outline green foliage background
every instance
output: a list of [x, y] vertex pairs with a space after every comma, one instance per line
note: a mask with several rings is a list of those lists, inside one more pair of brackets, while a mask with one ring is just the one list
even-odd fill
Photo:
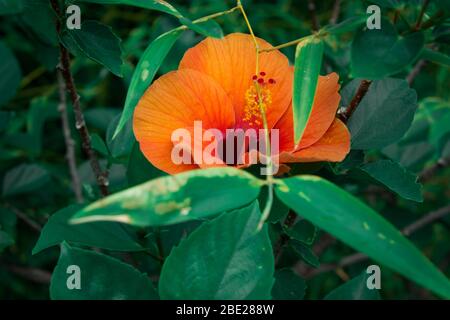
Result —
[[[292, 178], [276, 186], [276, 198], [268, 222], [260, 233], [254, 234], [260, 213], [256, 198], [262, 183], [246, 173], [228, 176], [222, 172], [188, 177], [186, 186], [169, 193], [152, 194], [159, 184], [149, 184], [129, 190], [133, 186], [164, 175], [145, 160], [135, 141], [129, 121], [119, 119], [124, 106], [134, 104], [145, 84], [133, 82], [133, 72], [149, 46], [153, 46], [152, 54], [140, 62], [138, 70], [147, 62], [158, 76], [176, 68], [184, 52], [204, 38], [204, 34], [216, 35], [248, 31], [239, 11], [196, 25], [190, 21], [234, 7], [234, 1], [170, 1], [180, 13], [162, 12], [132, 6], [88, 3], [101, 1], [75, 1], [81, 8], [83, 27], [78, 31], [62, 30], [58, 36], [55, 26], [56, 16], [48, 0], [0, 1], [0, 182], [0, 299], [49, 299], [81, 299], [234, 298], [315, 299], [409, 299], [427, 299], [449, 296], [448, 281], [418, 256], [408, 243], [395, 250], [383, 243], [383, 236], [402, 243], [402, 238], [377, 217], [382, 216], [400, 230], [436, 210], [450, 211], [450, 171], [448, 167], [450, 152], [450, 5], [448, 0], [414, 1], [341, 1], [337, 23], [346, 22], [333, 27], [334, 1], [315, 1], [314, 14], [308, 6], [309, 1], [242, 1], [256, 35], [275, 45], [310, 35], [317, 19], [318, 28], [329, 33], [324, 39], [321, 73], [338, 72], [341, 84], [341, 107], [349, 106], [363, 78], [373, 80], [367, 93], [347, 123], [352, 135], [352, 151], [341, 164], [324, 163], [293, 166], [290, 175], [314, 174], [332, 182], [336, 187], [324, 181], [311, 185], [306, 178]], [[66, 148], [61, 125], [56, 67], [59, 55], [59, 41], [72, 53], [71, 67], [93, 146], [108, 177], [110, 194], [126, 190], [99, 209], [103, 215], [125, 212], [132, 225], [100, 221], [75, 226], [67, 223], [76, 214], [80, 218], [94, 214], [83, 205], [97, 201], [101, 196], [86, 156], [82, 150], [69, 97], [67, 103], [71, 136], [74, 142], [84, 204], [77, 204], [65, 156]], [[418, 228], [407, 238], [448, 277], [450, 273], [450, 214]], [[70, 295], [64, 288], [67, 276], [65, 265], [80, 264], [92, 286]], [[180, 211], [169, 219], [153, 214], [167, 200], [183, 201], [188, 193], [194, 201], [188, 219]], [[360, 288], [367, 278], [364, 271], [369, 264], [380, 264], [382, 268], [382, 288], [380, 295]], [[365, 29], [366, 8], [374, 3], [380, 6], [383, 19], [380, 32]], [[351, 246], [374, 257], [380, 262], [363, 259], [345, 266], [334, 265], [355, 252]], [[380, 230], [378, 239], [356, 233], [355, 224], [368, 222]], [[316, 199], [313, 206], [291, 194], [284, 194], [286, 188], [302, 192], [310, 199]], [[142, 205], [124, 211], [123, 202], [136, 200], [136, 194], [141, 194]], [[223, 261], [241, 272], [239, 281], [228, 276]], [[295, 65], [295, 45], [281, 49]], [[178, 27], [181, 23], [192, 29], [172, 32], [161, 40], [160, 35]], [[294, 225], [285, 219], [289, 212], [301, 216]], [[266, 196], [264, 187], [258, 199], [263, 208]], [[367, 203], [363, 208], [349, 193]], [[428, 283], [428, 291], [414, 282]], [[191, 281], [194, 275], [200, 275], [199, 281]], [[122, 129], [114, 138], [119, 122]], [[222, 211], [231, 211], [214, 218]]]

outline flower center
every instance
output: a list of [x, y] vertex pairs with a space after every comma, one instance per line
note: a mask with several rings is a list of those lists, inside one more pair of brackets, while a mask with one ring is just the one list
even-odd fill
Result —
[[245, 101], [244, 114], [243, 121], [247, 123], [251, 127], [260, 127], [262, 123], [261, 109], [265, 112], [270, 106], [272, 102], [272, 95], [270, 90], [270, 86], [276, 83], [274, 79], [271, 78], [266, 81], [265, 78], [266, 74], [263, 70], [259, 74], [252, 77], [253, 83], [247, 90], [245, 94]]

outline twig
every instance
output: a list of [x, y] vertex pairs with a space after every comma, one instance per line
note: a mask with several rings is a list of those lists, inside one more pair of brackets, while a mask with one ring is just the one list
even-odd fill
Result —
[[336, 0], [333, 7], [332, 12], [332, 14], [330, 18], [329, 23], [332, 25], [336, 24], [337, 21], [339, 17], [340, 11], [341, 0]]
[[431, 0], [425, 0], [422, 7], [418, 18], [414, 28], [416, 29], [414, 30], [418, 30], [420, 29], [424, 14], [427, 8], [430, 1]]
[[75, 148], [75, 144], [73, 139], [72, 139], [67, 110], [66, 88], [60, 65], [57, 68], [57, 78], [59, 90], [59, 103], [58, 110], [61, 116], [62, 129], [65, 143], [66, 147], [66, 160], [67, 160], [72, 183], [73, 192], [75, 193], [76, 199], [78, 203], [84, 202], [82, 193], [80, 180], [77, 171]]
[[438, 160], [435, 164], [428, 168], [427, 168], [421, 172], [419, 176], [419, 180], [420, 182], [424, 182], [430, 179], [437, 171], [450, 165], [450, 157], [446, 157], [448, 158], [442, 158]]
[[[81, 109], [80, 100], [72, 74], [70, 70], [70, 56], [68, 51], [60, 42], [59, 46], [60, 50], [60, 67], [65, 83], [66, 87], [69, 92], [73, 106], [75, 117], [75, 125], [81, 137], [83, 150], [88, 157], [89, 161], [102, 195], [104, 196], [108, 195], [108, 182], [107, 175], [101, 171], [101, 167], [96, 152], [92, 149], [89, 131], [86, 125], [83, 114]], [[57, 16], [56, 23], [56, 30], [59, 35], [61, 32], [61, 23], [60, 18], [62, 14], [57, 0], [50, 0], [51, 5]]]
[[31, 268], [23, 267], [15, 265], [5, 264], [6, 269], [11, 272], [21, 277], [36, 283], [49, 285], [48, 284], [50, 283], [51, 279], [51, 273], [47, 271], [35, 268]]
[[308, 0], [308, 9], [311, 15], [312, 29], [314, 31], [316, 31], [320, 29], [320, 25], [317, 18], [316, 11], [316, 6], [314, 0]]
[[422, 69], [427, 63], [425, 60], [422, 59], [418, 61], [409, 74], [407, 75], [406, 79], [409, 85], [411, 85]]
[[[427, 225], [446, 216], [446, 215], [450, 214], [450, 205], [440, 208], [425, 215], [421, 217], [421, 218], [402, 229], [402, 235], [408, 236], [421, 229]], [[312, 270], [307, 274], [302, 275], [307, 278], [311, 278], [319, 274], [330, 271], [357, 263], [365, 260], [370, 258], [364, 254], [360, 253], [356, 253], [345, 257], [335, 264], [323, 264], [318, 269]]]
[[341, 113], [338, 115], [343, 122], [347, 122], [362, 100], [368, 91], [372, 81], [368, 80], [362, 80], [358, 89], [355, 95], [352, 99], [349, 105], [345, 110], [345, 111]]
[[31, 219], [23, 212], [8, 203], [6, 203], [5, 206], [9, 209], [21, 220], [31, 228], [39, 233], [41, 232], [42, 228], [39, 224]]

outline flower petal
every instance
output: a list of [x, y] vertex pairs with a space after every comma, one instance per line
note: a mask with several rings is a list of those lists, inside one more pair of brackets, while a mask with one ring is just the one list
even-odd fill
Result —
[[[235, 109], [236, 123], [237, 127], [246, 127], [241, 121], [244, 117], [246, 104], [245, 93], [254, 83], [252, 79], [256, 70], [256, 52], [254, 43], [250, 35], [239, 33], [232, 33], [221, 39], [207, 38], [186, 52], [180, 64], [180, 69], [194, 69], [211, 77], [222, 86], [232, 100]], [[268, 82], [270, 78], [276, 82], [269, 85], [272, 103], [267, 109], [266, 113], [269, 127], [273, 126], [287, 108], [291, 98], [293, 71], [289, 66], [288, 59], [278, 50], [261, 53], [259, 57], [259, 69], [265, 73], [264, 79]], [[270, 44], [261, 39], [257, 39], [261, 49], [273, 48]]]
[[284, 152], [280, 155], [280, 163], [299, 162], [314, 162], [323, 161], [338, 162], [343, 160], [350, 150], [350, 134], [344, 123], [338, 119], [335, 119], [330, 127], [327, 131], [317, 142], [310, 146], [292, 153]]
[[188, 129], [194, 127], [194, 121], [202, 121], [202, 129], [216, 128], [225, 133], [226, 129], [234, 126], [234, 111], [230, 100], [222, 88], [209, 77], [194, 70], [185, 69], [168, 73], [155, 81], [145, 93], [139, 102], [134, 113], [133, 124], [134, 133], [143, 153], [150, 162], [160, 169], [171, 174], [197, 168], [196, 164], [175, 164], [171, 158], [172, 151], [174, 144], [171, 140], [172, 134], [175, 130], [183, 128]]

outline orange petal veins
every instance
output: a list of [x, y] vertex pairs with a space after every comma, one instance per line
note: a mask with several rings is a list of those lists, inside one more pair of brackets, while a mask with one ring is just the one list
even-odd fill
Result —
[[350, 134], [344, 123], [338, 119], [335, 119], [331, 126], [321, 138], [317, 142], [310, 146], [292, 153], [284, 152], [280, 155], [280, 163], [297, 162], [314, 162], [323, 161], [338, 162], [343, 160], [350, 150]]
[[[245, 95], [247, 91], [253, 84], [252, 78], [255, 74], [256, 68], [256, 52], [254, 43], [250, 35], [238, 33], [232, 33], [221, 39], [207, 38], [186, 52], [180, 64], [180, 69], [194, 69], [211, 77], [222, 86], [231, 99], [235, 109], [236, 123], [238, 127], [244, 117], [246, 102]], [[275, 83], [269, 86], [271, 93], [271, 104], [266, 111], [269, 128], [273, 126], [287, 108], [291, 98], [293, 72], [289, 65], [288, 59], [278, 50], [262, 53], [259, 57], [259, 69], [265, 73], [264, 80], [274, 79]], [[273, 46], [261, 39], [257, 39], [261, 49], [271, 48]]]
[[141, 150], [147, 159], [159, 169], [172, 174], [196, 168], [199, 166], [184, 164], [178, 165], [173, 163], [171, 156], [173, 145], [171, 138], [172, 134], [176, 129], [193, 127], [195, 120], [201, 120], [203, 129], [216, 128], [223, 131], [227, 128], [234, 127], [234, 112], [230, 99], [221, 87], [209, 77], [194, 70], [178, 70], [167, 74], [155, 81], [145, 93], [139, 102], [134, 112], [133, 125], [134, 134], [140, 145]]

